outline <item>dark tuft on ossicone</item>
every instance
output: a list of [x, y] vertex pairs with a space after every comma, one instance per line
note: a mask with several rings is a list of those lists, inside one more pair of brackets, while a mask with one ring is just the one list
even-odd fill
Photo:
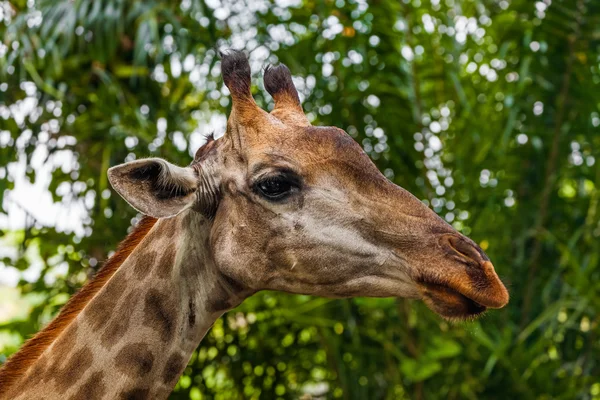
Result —
[[193, 160], [192, 164], [199, 163], [203, 161], [207, 158], [209, 154], [211, 154], [216, 147], [216, 141], [214, 137], [214, 132], [211, 132], [206, 138], [206, 143], [199, 147], [195, 154], [194, 160]]
[[286, 96], [295, 103], [300, 104], [300, 101], [295, 87], [293, 83], [290, 71], [284, 63], [277, 66], [272, 66], [270, 65], [265, 68], [264, 75], [264, 85], [269, 94], [277, 101], [283, 96]]
[[247, 97], [251, 96], [251, 69], [247, 57], [243, 52], [235, 50], [229, 50], [226, 52], [220, 52], [221, 59], [221, 69], [224, 82], [234, 97]]

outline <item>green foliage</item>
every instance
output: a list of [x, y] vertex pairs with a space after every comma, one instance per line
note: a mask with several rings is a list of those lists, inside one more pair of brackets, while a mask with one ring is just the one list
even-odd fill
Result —
[[[255, 70], [269, 62], [284, 61], [296, 77], [306, 111], [317, 124], [339, 126], [354, 136], [389, 178], [421, 198], [454, 226], [480, 243], [510, 286], [511, 304], [474, 322], [449, 325], [416, 301], [385, 299], [331, 300], [271, 293], [259, 293], [217, 322], [195, 354], [171, 397], [196, 399], [325, 397], [348, 399], [425, 399], [479, 398], [600, 399], [600, 296], [599, 235], [600, 136], [599, 3], [591, 0], [385, 0], [370, 3], [355, 0], [279, 2], [186, 0], [179, 2], [106, 0], [0, 1], [0, 196], [5, 211], [18, 206], [17, 199], [7, 196], [17, 180], [39, 181], [45, 168], [52, 173], [48, 188], [55, 202], [85, 209], [79, 230], [66, 230], [57, 223], [46, 223], [31, 209], [23, 231], [3, 231], [13, 243], [14, 254], [1, 254], [0, 272], [28, 270], [33, 260], [42, 267], [39, 277], [22, 278], [18, 287], [32, 309], [27, 318], [0, 320], [0, 362], [25, 338], [41, 328], [109, 254], [137, 216], [130, 207], [109, 191], [106, 168], [134, 157], [159, 156], [186, 165], [210, 126], [220, 128], [230, 102], [220, 79], [216, 48], [243, 47], [249, 52]], [[260, 105], [272, 106], [257, 74], [253, 91]], [[25, 178], [16, 178], [15, 163], [25, 164]]]

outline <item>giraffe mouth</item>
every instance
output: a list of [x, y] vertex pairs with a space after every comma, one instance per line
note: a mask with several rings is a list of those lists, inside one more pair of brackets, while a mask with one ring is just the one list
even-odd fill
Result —
[[470, 296], [447, 285], [429, 282], [420, 282], [418, 285], [422, 299], [428, 307], [441, 316], [450, 320], [466, 320], [476, 318], [480, 316], [486, 311], [488, 307], [476, 301]]

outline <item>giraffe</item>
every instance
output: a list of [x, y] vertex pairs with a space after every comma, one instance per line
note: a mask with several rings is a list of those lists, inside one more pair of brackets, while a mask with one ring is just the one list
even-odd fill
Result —
[[421, 298], [432, 310], [447, 319], [471, 319], [483, 314], [488, 308], [502, 308], [510, 298], [488, 257], [473, 241], [458, 232], [414, 196], [386, 179], [354, 140], [339, 128], [312, 126], [304, 113], [288, 67], [281, 65], [264, 69], [264, 86], [274, 99], [274, 109], [269, 113], [258, 107], [251, 94], [251, 69], [244, 53], [232, 51], [222, 55], [221, 66], [223, 79], [233, 101], [224, 137], [202, 145], [189, 166], [180, 167], [159, 158], [140, 159], [110, 168], [108, 174], [111, 185], [131, 206], [145, 215], [97, 275], [63, 307], [57, 318], [30, 340], [0, 369], [0, 399], [128, 399], [167, 398], [192, 354], [217, 318], [261, 289], [337, 298], [360, 296]]

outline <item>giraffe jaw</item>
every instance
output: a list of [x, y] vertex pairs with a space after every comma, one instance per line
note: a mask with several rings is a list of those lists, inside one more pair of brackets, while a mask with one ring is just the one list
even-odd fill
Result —
[[450, 320], [465, 320], [474, 319], [484, 314], [488, 307], [476, 301], [464, 294], [446, 285], [435, 283], [427, 283], [423, 282], [418, 285], [422, 299], [428, 307], [441, 316]]

